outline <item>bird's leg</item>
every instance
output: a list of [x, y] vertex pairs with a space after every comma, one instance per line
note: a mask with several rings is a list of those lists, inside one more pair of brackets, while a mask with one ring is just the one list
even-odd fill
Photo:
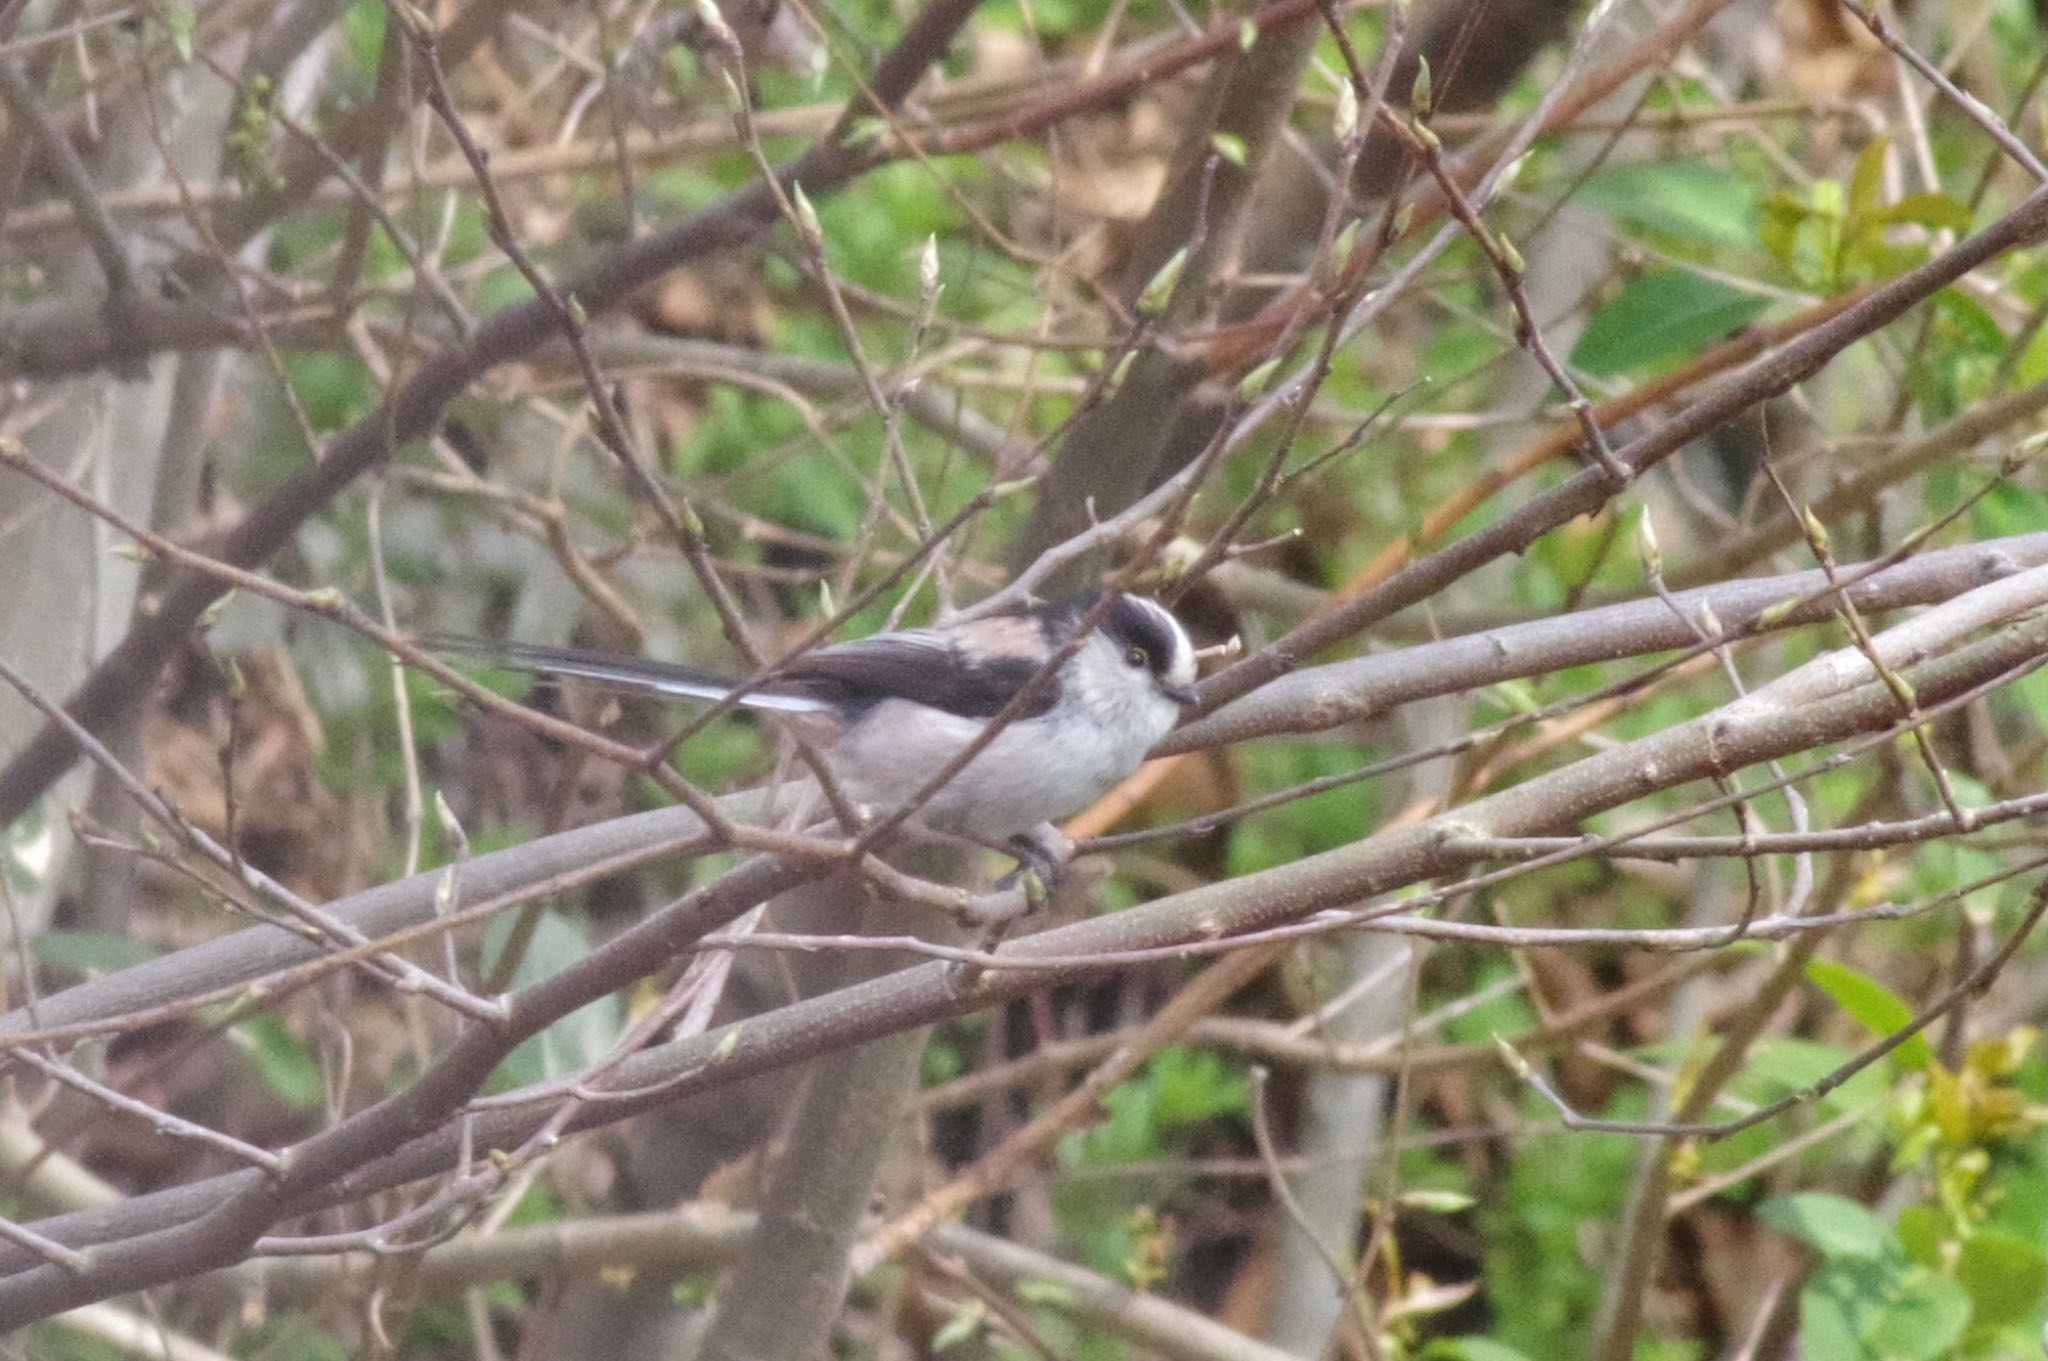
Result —
[[936, 845], [996, 851], [1013, 859], [1018, 867], [1000, 878], [994, 888], [999, 895], [1021, 887], [1028, 901], [1028, 910], [1037, 910], [1064, 876], [1066, 864], [1073, 858], [1076, 843], [1049, 822], [999, 841], [931, 827], [914, 818], [906, 824], [906, 831], [917, 840]]
[[[975, 946], [979, 953], [993, 953], [1019, 917], [1042, 908], [1074, 852], [1074, 842], [1049, 823], [1043, 823], [1027, 832], [1011, 837], [1000, 849], [1018, 859], [1018, 868], [998, 880], [994, 892], [985, 899]], [[955, 963], [948, 971], [948, 987], [958, 994], [968, 990], [983, 971], [980, 965], [963, 961]], [[986, 911], [986, 904], [1010, 900], [1013, 893], [1020, 902], [1014, 910]]]
[[[1047, 822], [1010, 838], [1003, 849], [1018, 861], [1018, 869], [998, 881], [998, 888], [1006, 888], [1022, 883], [1033, 910], [1039, 907], [1065, 873], [1066, 866], [1074, 854], [1075, 843], [1051, 823]], [[1036, 893], [1026, 875], [1036, 878]]]

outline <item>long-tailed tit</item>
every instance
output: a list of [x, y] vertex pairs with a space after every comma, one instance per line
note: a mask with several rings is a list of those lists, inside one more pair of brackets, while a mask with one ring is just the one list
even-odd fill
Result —
[[[1049, 664], [1079, 641], [997, 734], [915, 814], [922, 826], [989, 844], [1005, 842], [1086, 805], [1135, 770], [1195, 696], [1196, 657], [1186, 631], [1166, 608], [1139, 596], [1117, 594], [1084, 639], [1079, 632], [1102, 603], [1099, 597], [1024, 606], [933, 627], [887, 632], [806, 652], [776, 668], [770, 678], [734, 702], [773, 714], [815, 743], [852, 800], [881, 814], [910, 800], [967, 747]], [[686, 667], [584, 650], [432, 637], [426, 646], [544, 675], [572, 677], [643, 693], [720, 701], [733, 692], [735, 681]]]

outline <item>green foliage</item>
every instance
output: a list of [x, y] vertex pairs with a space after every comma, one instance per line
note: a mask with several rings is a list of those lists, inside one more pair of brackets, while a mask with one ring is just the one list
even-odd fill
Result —
[[1927, 1267], [1908, 1260], [1891, 1228], [1863, 1207], [1839, 1196], [1811, 1191], [1767, 1202], [1759, 1212], [1763, 1221], [1800, 1239], [1819, 1256], [1819, 1266], [1808, 1278], [1800, 1297], [1800, 1340], [1803, 1353], [1820, 1361], [1881, 1361], [1885, 1358], [1930, 1361], [1945, 1355], [1962, 1338], [1969, 1323], [1971, 1299], [1964, 1287]]
[[1417, 1354], [1421, 1361], [1532, 1361], [1528, 1354], [1485, 1336], [1474, 1335], [1435, 1339], [1426, 1344]]
[[321, 1106], [325, 1093], [321, 1064], [311, 1048], [298, 1039], [274, 1016], [258, 1015], [232, 1025], [226, 1033], [234, 1047], [250, 1064], [269, 1093], [287, 1109], [299, 1113], [310, 1113]]
[[[1635, 1149], [1632, 1140], [1607, 1136], [1554, 1135], [1544, 1140], [1540, 1155], [1513, 1159], [1504, 1194], [1479, 1212], [1486, 1299], [1498, 1324], [1493, 1340], [1532, 1357], [1582, 1355], [1599, 1298], [1604, 1272], [1586, 1257], [1585, 1226], [1611, 1221], [1621, 1206]], [[1524, 1100], [1532, 1118], [1541, 1108], [1532, 1093]]]
[[[624, 1030], [623, 1008], [617, 996], [606, 996], [572, 1012], [517, 1046], [492, 1075], [491, 1088], [496, 1091], [529, 1084], [581, 1069], [605, 1056]], [[540, 911], [511, 975], [514, 987], [553, 975], [588, 954], [592, 946], [586, 926], [561, 911], [551, 908]], [[480, 969], [487, 975], [495, 972], [513, 940], [517, 914], [501, 914], [493, 918], [486, 932], [480, 958]]]
[[1013, 29], [1048, 40], [1091, 32], [1099, 27], [1112, 8], [1110, 0], [1000, 0], [985, 11], [989, 22], [997, 27]]
[[372, 408], [378, 397], [364, 368], [341, 354], [312, 351], [287, 356], [286, 367], [292, 389], [313, 430], [322, 433], [337, 431], [364, 417]]
[[1745, 326], [1763, 311], [1768, 299], [1689, 270], [1658, 269], [1636, 276], [1617, 296], [1594, 312], [1570, 356], [1573, 366], [1601, 377], [1654, 368], [1693, 355], [1700, 348]]
[[1138, 1076], [1112, 1089], [1102, 1100], [1106, 1118], [1095, 1126], [1061, 1142], [1061, 1161], [1078, 1166], [1111, 1166], [1165, 1156], [1171, 1139], [1189, 1127], [1224, 1115], [1244, 1113], [1248, 1091], [1243, 1077], [1210, 1051], [1171, 1045], [1155, 1056]]
[[[1761, 1220], [1807, 1244], [1818, 1260], [1800, 1295], [1800, 1341], [1804, 1353], [1834, 1361], [1905, 1357], [1926, 1361], [1939, 1357], [1990, 1358], [2024, 1349], [2048, 1297], [2048, 1255], [2039, 1238], [2038, 1203], [2019, 1210], [2032, 1232], [2017, 1232], [1989, 1223], [1990, 1202], [2003, 1198], [1984, 1178], [2010, 1145], [2018, 1145], [2037, 1164], [2041, 1155], [2032, 1133], [2047, 1117], [2009, 1083], [2027, 1063], [2038, 1037], [2026, 1029], [1973, 1046], [1961, 1070], [1952, 1073], [1930, 1054], [1897, 1093], [1890, 1111], [1898, 1168], [1925, 1167], [1932, 1198], [1901, 1208], [1895, 1226], [1856, 1202], [1828, 1192], [1798, 1192], [1768, 1201], [1758, 1211]], [[1896, 1012], [1891, 1001], [1858, 985], [1831, 992], [1868, 1024], [1890, 1025]]]
[[739, 787], [743, 778], [764, 768], [770, 748], [759, 726], [741, 721], [728, 720], [712, 724], [694, 736], [679, 749], [674, 764], [679, 773], [699, 788], [718, 789]]
[[[1066, 1135], [1058, 1147], [1058, 1164], [1083, 1175], [1090, 1169], [1112, 1169], [1169, 1157], [1216, 1123], [1241, 1127], [1247, 1117], [1248, 1086], [1241, 1072], [1210, 1051], [1172, 1045], [1156, 1054], [1135, 1077], [1110, 1090], [1103, 1099], [1104, 1118], [1093, 1127]], [[1064, 1230], [1077, 1246], [1081, 1259], [1102, 1272], [1136, 1284], [1155, 1279], [1172, 1257], [1172, 1218], [1160, 1205], [1172, 1202], [1173, 1179], [1165, 1180], [1166, 1196], [1157, 1195], [1160, 1179], [1128, 1182], [1080, 1175], [1055, 1182], [1052, 1196]]]
[[[1816, 958], [1806, 964], [1807, 979], [1823, 990], [1872, 1033], [1882, 1038], [1902, 1029], [1913, 1019], [1913, 1006], [1886, 985], [1849, 966], [1838, 962]], [[1900, 1065], [1915, 1069], [1924, 1068], [1933, 1060], [1931, 1048], [1924, 1033], [1911, 1036], [1894, 1051], [1893, 1057]]]
[[1896, 1161], [1902, 1168], [1924, 1162], [1931, 1173], [1936, 1199], [1947, 1217], [1947, 1237], [1954, 1240], [1966, 1239], [1986, 1216], [1996, 1193], [1984, 1184], [1994, 1152], [2002, 1144], [2048, 1123], [2048, 1112], [2030, 1101], [2013, 1079], [2039, 1042], [2039, 1031], [2023, 1026], [1996, 1040], [1973, 1043], [1958, 1070], [1929, 1059], [1923, 1081], [1901, 1090], [1892, 1117], [1899, 1141]]
[[349, 1361], [354, 1353], [341, 1340], [306, 1314], [288, 1310], [272, 1316], [240, 1341], [238, 1354], [245, 1361]]
[[159, 951], [147, 943], [131, 937], [98, 932], [61, 930], [47, 930], [31, 938], [30, 947], [38, 962], [83, 978], [114, 973], [156, 957]]
[[[1228, 843], [1233, 874], [1245, 873], [1293, 860], [1353, 840], [1359, 827], [1370, 822], [1377, 804], [1374, 783], [1364, 782], [1344, 786], [1295, 802], [1284, 817], [1259, 819], [1239, 827]], [[1247, 751], [1247, 774], [1261, 788], [1283, 788], [1325, 776], [1338, 775], [1361, 764], [1352, 753], [1316, 744], [1290, 748], [1268, 743], [1255, 752]]]
[[1901, 240], [1893, 230], [1904, 225], [1966, 233], [1972, 223], [1969, 209], [1957, 199], [1935, 192], [1910, 194], [1888, 202], [1884, 198], [1884, 165], [1890, 142], [1882, 137], [1872, 139], [1859, 155], [1847, 183], [1819, 180], [1804, 198], [1783, 190], [1763, 199], [1761, 241], [1783, 268], [1803, 285], [1831, 292], [1899, 272], [1925, 260], [1930, 252], [1924, 240]]
[[283, 182], [269, 158], [276, 89], [267, 77], [258, 76], [236, 89], [230, 128], [224, 140], [224, 159], [229, 170], [247, 192], [273, 191], [283, 187]]
[[349, 59], [344, 68], [355, 75], [356, 83], [355, 93], [359, 96], [369, 92], [374, 74], [379, 66], [384, 44], [385, 29], [388, 22], [388, 7], [377, 0], [358, 0], [343, 13], [342, 29]]
[[1581, 206], [1599, 210], [1657, 243], [1704, 260], [1712, 252], [1747, 252], [1756, 242], [1759, 208], [1754, 181], [1728, 168], [1693, 159], [1620, 162], [1601, 169], [1587, 180], [1575, 199]]
[[48, 1361], [128, 1361], [128, 1354], [113, 1343], [85, 1335], [74, 1329], [53, 1323], [43, 1323], [32, 1326], [26, 1333], [27, 1354]]

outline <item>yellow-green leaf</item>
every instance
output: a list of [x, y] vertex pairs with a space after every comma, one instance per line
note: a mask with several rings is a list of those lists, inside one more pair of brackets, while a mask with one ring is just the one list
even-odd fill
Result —
[[[1888, 1036], [1910, 1024], [1914, 1014], [1912, 1007], [1890, 987], [1847, 965], [1829, 959], [1815, 959], [1806, 964], [1806, 977], [1876, 1036]], [[1893, 1052], [1898, 1061], [1909, 1069], [1924, 1069], [1934, 1056], [1924, 1034], [1914, 1034]]]

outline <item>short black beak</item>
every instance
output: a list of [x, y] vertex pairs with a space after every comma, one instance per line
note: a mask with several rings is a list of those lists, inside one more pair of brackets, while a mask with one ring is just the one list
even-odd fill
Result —
[[1193, 685], [1163, 684], [1160, 690], [1165, 696], [1177, 704], [1186, 707], [1194, 705], [1199, 699], [1197, 690]]

